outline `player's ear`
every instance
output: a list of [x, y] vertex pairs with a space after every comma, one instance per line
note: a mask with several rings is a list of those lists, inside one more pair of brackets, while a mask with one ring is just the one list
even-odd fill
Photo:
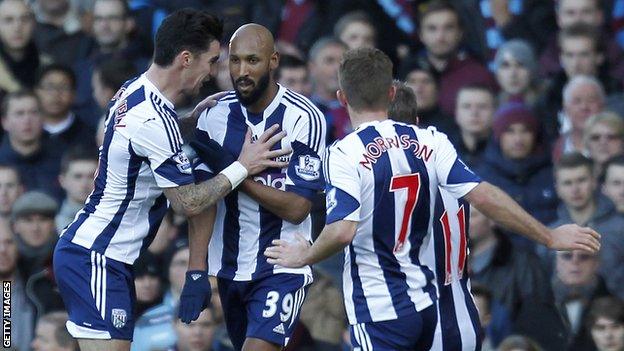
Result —
[[181, 64], [183, 68], [188, 68], [193, 60], [193, 56], [191, 52], [187, 50], [183, 50], [183, 51], [179, 53], [176, 59]]
[[348, 102], [346, 96], [343, 91], [339, 89], [336, 93], [337, 98], [341, 105], [341, 106], [346, 107], [347, 107]]
[[270, 69], [272, 70], [276, 70], [279, 65], [279, 60], [280, 56], [278, 52], [276, 51], [271, 55], [270, 60]]
[[392, 83], [388, 92], [389, 101], [391, 102], [394, 101], [396, 95], [397, 89], [395, 85], [393, 84]]

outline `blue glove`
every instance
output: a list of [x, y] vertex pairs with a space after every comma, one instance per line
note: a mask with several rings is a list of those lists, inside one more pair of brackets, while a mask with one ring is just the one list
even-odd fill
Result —
[[207, 272], [205, 271], [193, 270], [195, 271], [187, 271], [185, 283], [180, 297], [179, 306], [179, 311], [178, 316], [183, 322], [188, 324], [197, 319], [202, 311], [209, 306], [211, 298], [211, 286], [209, 281]]
[[209, 166], [214, 173], [215, 174], [220, 172], [231, 164], [236, 161], [233, 155], [222, 147], [221, 145], [212, 139], [206, 139], [202, 140], [196, 140], [191, 142], [190, 145], [195, 151], [197, 155], [201, 160], [204, 163]]

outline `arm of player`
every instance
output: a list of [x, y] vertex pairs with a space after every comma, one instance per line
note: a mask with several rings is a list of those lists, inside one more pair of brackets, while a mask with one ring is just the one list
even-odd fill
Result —
[[500, 225], [508, 230], [518, 233], [542, 244], [551, 249], [560, 250], [581, 250], [594, 253], [600, 249], [600, 235], [591, 228], [584, 228], [574, 224], [563, 225], [554, 229], [549, 229], [524, 210], [521, 206], [502, 190], [495, 186], [486, 182], [482, 182], [465, 195], [465, 199], [473, 206]]
[[259, 183], [249, 178], [243, 181], [240, 189], [261, 205], [277, 216], [287, 221], [295, 224], [299, 224], [307, 217], [311, 210], [311, 201], [303, 197], [292, 192], [279, 190]]
[[207, 255], [208, 245], [212, 235], [212, 231], [216, 214], [216, 209], [213, 205], [205, 211], [195, 216], [189, 217], [189, 264], [185, 279], [185, 283], [180, 296], [178, 317], [184, 322], [187, 323], [197, 319], [202, 310], [208, 306], [211, 298], [212, 289], [208, 278], [207, 265]]
[[265, 131], [256, 142], [251, 143], [251, 133], [248, 131], [237, 162], [235, 162], [223, 170], [215, 177], [205, 182], [164, 189], [164, 193], [170, 201], [174, 210], [189, 217], [198, 214], [224, 196], [237, 186], [249, 175], [257, 174], [267, 168], [272, 167], [281, 168], [287, 166], [286, 162], [273, 161], [273, 159], [290, 153], [290, 149], [271, 150], [271, 147], [286, 135], [284, 131], [274, 134], [279, 127], [275, 125]]
[[264, 254], [267, 258], [268, 263], [290, 268], [297, 268], [317, 263], [335, 254], [351, 243], [355, 235], [357, 227], [357, 222], [346, 220], [342, 220], [326, 225], [314, 244], [310, 246], [309, 242], [301, 236], [297, 234], [295, 242], [290, 242], [283, 240], [272, 240], [272, 246], [265, 250]]

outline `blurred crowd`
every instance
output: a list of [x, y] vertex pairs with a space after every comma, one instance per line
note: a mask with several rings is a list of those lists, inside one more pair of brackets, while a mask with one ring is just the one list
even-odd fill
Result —
[[[203, 87], [199, 97], [189, 97], [176, 111], [181, 117], [204, 95], [233, 88], [228, 69], [227, 39], [239, 25], [255, 21], [273, 32], [281, 58], [275, 77], [280, 84], [309, 97], [324, 112], [328, 127], [327, 144], [352, 131], [347, 113], [336, 98], [338, 66], [343, 53], [350, 48], [375, 45], [394, 60], [395, 74], [416, 97], [415, 113], [421, 126], [433, 126], [447, 134], [465, 163], [485, 180], [502, 188], [539, 220], [550, 226], [572, 223], [595, 228], [602, 236], [602, 249], [599, 255], [576, 252], [552, 252], [513, 233], [502, 230], [473, 208], [469, 222], [472, 289], [479, 309], [484, 337], [484, 350], [595, 350], [624, 351], [624, 36], [624, 0], [456, 0], [452, 1], [388, 0], [175, 0], [0, 0], [0, 277], [12, 282], [13, 350], [77, 350], [77, 345], [64, 328], [67, 317], [51, 271], [51, 255], [59, 233], [70, 223], [92, 190], [106, 106], [124, 81], [144, 71], [150, 63], [153, 37], [162, 19], [180, 7], [207, 9], [225, 21], [224, 45], [215, 78]], [[224, 325], [215, 280], [212, 306], [189, 326], [175, 318], [189, 255], [185, 218], [169, 212], [154, 242], [135, 264], [135, 284], [138, 304], [133, 316], [137, 320], [132, 350], [232, 350]], [[300, 322], [287, 350], [349, 350], [341, 288], [342, 257], [335, 257], [315, 268], [315, 279], [302, 310]], [[324, 201], [315, 205], [316, 223], [322, 223]]]

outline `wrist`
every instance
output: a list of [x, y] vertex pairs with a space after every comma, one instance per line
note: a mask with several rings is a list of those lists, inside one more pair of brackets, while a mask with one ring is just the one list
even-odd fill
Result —
[[223, 174], [230, 182], [232, 186], [232, 190], [236, 188], [242, 182], [246, 179], [248, 175], [248, 171], [243, 164], [238, 161], [236, 161], [221, 171], [220, 174]]

